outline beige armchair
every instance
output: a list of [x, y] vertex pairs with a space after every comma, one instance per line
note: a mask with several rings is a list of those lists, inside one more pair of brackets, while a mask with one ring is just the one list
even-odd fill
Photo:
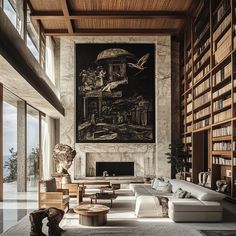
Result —
[[43, 208], [54, 207], [64, 210], [66, 209], [67, 211], [69, 208], [69, 201], [70, 199], [69, 194], [69, 190], [67, 189], [58, 189], [56, 185], [56, 181], [55, 178], [52, 178], [52, 179], [40, 181], [40, 191], [39, 204], [39, 208]]
[[63, 184], [62, 187], [64, 189], [68, 189], [69, 191], [69, 196], [72, 197], [76, 197], [77, 199], [78, 204], [83, 201], [83, 196], [85, 188], [85, 186], [79, 186], [79, 184], [77, 183], [70, 183], [66, 184]]

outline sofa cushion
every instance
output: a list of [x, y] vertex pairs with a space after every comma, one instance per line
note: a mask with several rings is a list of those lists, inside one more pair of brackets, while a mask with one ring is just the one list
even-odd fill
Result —
[[172, 189], [172, 185], [168, 182], [160, 181], [158, 183], [158, 187], [157, 185], [156, 190], [162, 192], [171, 193]]
[[198, 201], [194, 199], [192, 199], [188, 201], [174, 201], [176, 200], [170, 201], [168, 202], [168, 206], [172, 211], [187, 212], [206, 212], [211, 211], [215, 212], [222, 211], [222, 207], [220, 203], [211, 201], [210, 204], [208, 201], [204, 202]]
[[179, 188], [181, 188], [189, 192], [191, 192], [191, 195], [201, 201], [220, 201], [224, 199], [225, 197], [225, 195], [206, 188], [195, 184], [193, 183], [182, 180], [171, 179], [170, 182], [172, 185], [172, 191], [174, 192]]
[[190, 198], [191, 197], [191, 193], [180, 188], [178, 188], [174, 194], [173, 196], [176, 198]]

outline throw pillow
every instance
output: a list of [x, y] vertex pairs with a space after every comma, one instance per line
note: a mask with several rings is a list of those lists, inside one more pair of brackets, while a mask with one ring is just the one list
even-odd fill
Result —
[[173, 196], [176, 198], [190, 198], [191, 197], [191, 193], [187, 191], [183, 190], [180, 188], [178, 188], [174, 194]]
[[157, 191], [161, 192], [170, 193], [172, 190], [172, 185], [168, 182], [163, 181], [159, 181], [157, 186], [156, 189]]
[[156, 178], [155, 178], [153, 182], [152, 188], [155, 189], [157, 188], [155, 187], [157, 187], [160, 180]]

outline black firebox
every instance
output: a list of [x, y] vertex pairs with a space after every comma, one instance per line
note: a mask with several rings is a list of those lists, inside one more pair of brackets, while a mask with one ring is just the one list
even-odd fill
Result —
[[96, 176], [103, 176], [103, 172], [107, 170], [108, 176], [134, 176], [134, 162], [96, 162]]

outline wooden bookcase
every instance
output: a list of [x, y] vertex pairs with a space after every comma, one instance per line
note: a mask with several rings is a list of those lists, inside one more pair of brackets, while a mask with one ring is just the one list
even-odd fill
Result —
[[[181, 106], [181, 133], [182, 141], [190, 151], [191, 155], [186, 166], [186, 180], [196, 183], [198, 183], [198, 173], [201, 171], [206, 171], [206, 163], [204, 169], [204, 164], [207, 161], [207, 168], [211, 170], [212, 175], [211, 188], [216, 190], [216, 181], [223, 179], [227, 182], [229, 186], [227, 192], [229, 196], [236, 198], [236, 150], [235, 146], [236, 136], [236, 0], [206, 0], [201, 2], [189, 22], [190, 22], [181, 40], [180, 49]], [[204, 145], [204, 150], [208, 148], [207, 160], [201, 160], [204, 156], [199, 153], [203, 152], [201, 137], [201, 132], [207, 133], [208, 143]]]

